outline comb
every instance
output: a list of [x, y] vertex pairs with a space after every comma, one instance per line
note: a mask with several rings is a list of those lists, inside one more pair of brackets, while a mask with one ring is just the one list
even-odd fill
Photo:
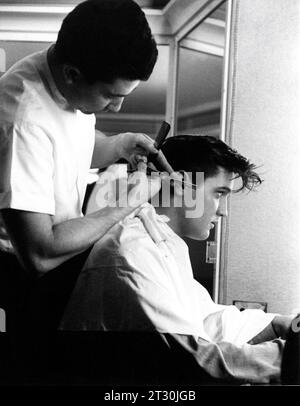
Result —
[[155, 139], [154, 145], [157, 150], [160, 150], [161, 147], [170, 130], [170, 124], [165, 121], [163, 121], [157, 135]]

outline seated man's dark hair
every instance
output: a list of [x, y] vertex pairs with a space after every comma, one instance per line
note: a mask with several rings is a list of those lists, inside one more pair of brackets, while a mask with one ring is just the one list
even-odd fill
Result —
[[78, 5], [65, 18], [60, 29], [55, 47], [56, 54], [61, 62], [73, 64], [81, 71], [88, 83], [94, 83], [100, 81], [111, 84], [115, 79], [136, 80], [147, 80], [152, 72], [158, 56], [157, 47], [144, 13], [140, 7], [132, 0], [88, 0]]
[[244, 189], [252, 190], [256, 186], [262, 183], [261, 179], [255, 171], [256, 167], [247, 159], [222, 141], [210, 136], [178, 135], [180, 136], [171, 137], [166, 140], [161, 149], [170, 164], [175, 171], [182, 171], [191, 172], [193, 175], [197, 172], [204, 172], [205, 178], [211, 177], [217, 175], [220, 169], [223, 168], [229, 172], [233, 172], [236, 176], [236, 178], [240, 177], [242, 181], [242, 185], [237, 191]]

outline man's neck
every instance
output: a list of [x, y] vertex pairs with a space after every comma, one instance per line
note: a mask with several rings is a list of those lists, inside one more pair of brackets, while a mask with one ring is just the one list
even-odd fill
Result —
[[168, 224], [171, 228], [176, 234], [181, 235], [181, 231], [182, 229], [181, 225], [179, 209], [174, 207], [172, 207], [172, 203], [171, 203], [170, 207], [163, 207], [159, 206], [155, 208], [158, 215], [163, 215], [167, 216], [170, 220]]
[[65, 82], [63, 76], [61, 63], [59, 61], [55, 52], [55, 47], [53, 44], [49, 49], [47, 55], [47, 59], [49, 67], [50, 70], [55, 84], [57, 88], [64, 98], [65, 96]]

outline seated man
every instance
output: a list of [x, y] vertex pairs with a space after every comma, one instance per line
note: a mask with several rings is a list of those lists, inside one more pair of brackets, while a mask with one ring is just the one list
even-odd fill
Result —
[[[254, 172], [255, 166], [223, 142], [208, 136], [184, 136], [170, 137], [163, 145], [162, 150], [174, 170], [192, 174], [186, 185], [174, 181], [171, 191], [170, 202], [164, 195], [164, 186], [160, 192], [159, 206], [155, 209], [148, 203], [114, 227], [96, 243], [78, 279], [60, 326], [60, 330], [119, 331], [157, 331], [163, 334], [171, 334], [173, 340], [194, 357], [198, 365], [212, 377], [237, 382], [257, 382], [261, 383], [278, 382], [280, 378], [280, 369], [285, 335], [290, 327], [293, 317], [265, 313], [260, 310], [247, 310], [240, 312], [235, 306], [215, 304], [206, 289], [194, 279], [187, 247], [180, 236], [201, 240], [207, 239], [211, 230], [219, 218], [227, 215], [227, 199], [230, 193], [244, 189], [251, 189], [261, 183], [261, 178]], [[233, 185], [236, 179], [241, 179], [241, 186], [235, 191]], [[191, 212], [191, 197], [198, 209]], [[185, 198], [189, 192], [190, 202]]]

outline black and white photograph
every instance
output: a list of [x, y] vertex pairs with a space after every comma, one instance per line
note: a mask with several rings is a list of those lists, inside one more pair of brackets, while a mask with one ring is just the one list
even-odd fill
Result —
[[161, 400], [172, 404], [199, 400], [206, 388], [235, 391], [272, 388], [277, 390], [300, 386], [300, 138], [300, 0], [0, 0], [0, 388], [67, 388], [97, 389], [100, 401], [118, 400], [130, 402]]

